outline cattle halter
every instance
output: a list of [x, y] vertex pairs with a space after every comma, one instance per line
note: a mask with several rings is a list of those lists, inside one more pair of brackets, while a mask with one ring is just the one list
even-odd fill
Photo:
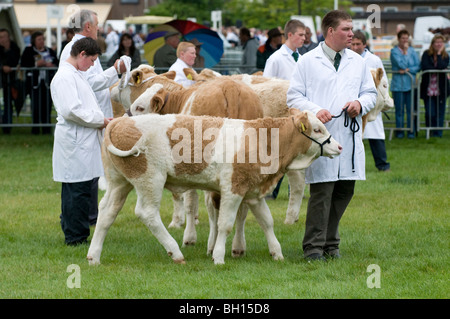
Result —
[[[302, 134], [306, 137], [312, 141], [316, 143], [320, 146], [321, 152], [320, 156], [324, 155], [323, 154], [323, 146], [326, 144], [330, 144], [331, 142], [331, 133], [329, 136], [325, 141], [321, 143], [314, 139], [310, 136], [309, 136], [304, 133], [305, 129], [305, 128], [302, 122], [301, 125], [302, 125], [302, 129], [301, 134]], [[294, 124], [295, 127], [295, 125], [294, 119], [295, 118], [291, 117]]]
[[352, 133], [353, 142], [352, 159], [352, 172], [355, 172], [354, 156], [355, 154], [355, 135], [360, 129], [360, 127], [356, 119], [356, 117], [351, 119], [350, 123], [350, 118], [347, 112], [348, 108], [348, 105], [340, 114], [336, 116], [332, 116], [332, 118], [338, 118], [342, 116], [345, 112], [344, 119], [344, 127], [349, 127]]

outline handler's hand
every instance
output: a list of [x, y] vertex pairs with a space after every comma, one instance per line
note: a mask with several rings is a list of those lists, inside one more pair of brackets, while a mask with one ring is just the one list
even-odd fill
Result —
[[124, 63], [120, 61], [122, 60], [118, 59], [117, 59], [114, 64], [114, 67], [117, 71], [117, 66], [119, 62], [120, 64], [120, 73], [118, 74], [121, 74], [125, 72], [126, 72], [126, 68]]
[[327, 110], [323, 109], [318, 112], [317, 112], [316, 116], [321, 122], [325, 124], [331, 120], [332, 120], [332, 114]]
[[361, 113], [362, 108], [360, 102], [356, 100], [355, 101], [349, 102], [346, 103], [343, 109], [347, 108], [348, 106], [347, 113], [350, 117], [350, 118], [354, 118]]
[[113, 121], [113, 118], [104, 118], [104, 124], [101, 128], [101, 129], [106, 128], [106, 127], [109, 123], [112, 119]]

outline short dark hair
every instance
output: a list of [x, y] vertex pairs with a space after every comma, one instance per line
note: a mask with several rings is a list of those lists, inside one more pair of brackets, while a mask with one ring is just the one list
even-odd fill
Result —
[[88, 37], [85, 37], [75, 42], [72, 47], [70, 54], [71, 56], [75, 57], [83, 51], [85, 52], [87, 56], [101, 55], [101, 50], [96, 40], [93, 39]]
[[321, 25], [324, 38], [326, 38], [328, 30], [330, 27], [334, 29], [336, 29], [339, 25], [341, 21], [349, 20], [353, 20], [349, 13], [339, 10], [333, 10], [329, 12], [323, 17], [322, 23]]
[[31, 43], [34, 47], [35, 46], [35, 42], [37, 37], [42, 36], [44, 36], [44, 33], [40, 31], [35, 31], [31, 36]]
[[365, 46], [367, 43], [366, 37], [362, 31], [358, 30], [354, 32], [353, 38], [355, 38], [361, 40], [361, 41]]
[[408, 37], [410, 36], [409, 32], [405, 29], [400, 30], [397, 34], [397, 38], [400, 39], [404, 34], [408, 35]]

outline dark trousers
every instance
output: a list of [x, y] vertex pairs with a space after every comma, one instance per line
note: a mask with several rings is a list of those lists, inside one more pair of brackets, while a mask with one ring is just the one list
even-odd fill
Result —
[[61, 227], [65, 237], [65, 244], [76, 244], [85, 242], [90, 234], [90, 226], [93, 222], [94, 217], [96, 222], [98, 210], [98, 191], [96, 186], [98, 186], [98, 178], [94, 178], [93, 180], [75, 183], [62, 183], [61, 202]]
[[[32, 88], [32, 114], [33, 124], [50, 124], [51, 120], [52, 102], [50, 94], [50, 90], [48, 89], [44, 80], [41, 80], [37, 86]], [[42, 126], [42, 134], [51, 134], [51, 126]], [[32, 134], [40, 134], [40, 127], [36, 126], [32, 128]]]
[[305, 257], [314, 253], [325, 254], [323, 253], [334, 254], [339, 253], [339, 247], [340, 239], [338, 230], [339, 222], [353, 195], [354, 191], [355, 181], [347, 181], [341, 180], [341, 181], [310, 184], [310, 198], [308, 203], [305, 227], [305, 233], [303, 241], [303, 249]]
[[382, 139], [369, 139], [369, 143], [375, 163], [375, 165], [378, 169], [382, 171], [390, 169], [390, 163], [387, 162], [387, 156], [385, 146], [385, 141]]

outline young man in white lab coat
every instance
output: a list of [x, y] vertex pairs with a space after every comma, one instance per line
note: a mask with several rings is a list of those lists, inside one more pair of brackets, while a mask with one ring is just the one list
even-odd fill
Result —
[[[287, 39], [283, 45], [268, 58], [265, 65], [263, 76], [268, 77], [290, 80], [293, 71], [300, 55], [297, 49], [302, 46], [305, 39], [305, 25], [300, 20], [294, 19], [289, 21], [285, 24], [284, 33]], [[282, 177], [273, 191], [272, 194], [267, 196], [266, 199], [276, 199], [283, 179]]]
[[[375, 165], [380, 172], [390, 171], [390, 164], [387, 160], [387, 157], [385, 145], [385, 135], [382, 117], [382, 113], [379, 113], [375, 121], [367, 122], [364, 133], [364, 139], [368, 139], [369, 143], [375, 163]], [[386, 80], [388, 84], [387, 76], [382, 62], [380, 58], [369, 51], [368, 52], [365, 34], [359, 30], [354, 32], [351, 48], [352, 50], [361, 55], [370, 69], [375, 69], [382, 68], [383, 72], [383, 76]]]
[[287, 39], [283, 45], [268, 58], [264, 69], [263, 76], [268, 77], [280, 78], [281, 79], [290, 80], [293, 71], [300, 55], [297, 49], [302, 46], [305, 39], [305, 25], [300, 20], [294, 19], [287, 22], [284, 29], [284, 33]]
[[52, 99], [57, 113], [57, 121], [55, 132], [53, 154], [53, 179], [57, 182], [62, 182], [61, 203], [61, 226], [65, 236], [65, 244], [74, 245], [85, 243], [90, 233], [89, 213], [91, 204], [92, 186], [96, 179], [104, 174], [101, 156], [101, 131], [109, 122], [112, 118], [106, 118], [99, 106], [95, 95], [90, 85], [82, 73], [92, 67], [101, 51], [96, 41], [87, 37], [76, 42], [72, 47], [71, 54], [69, 58], [61, 62], [59, 68], [50, 85]]
[[[98, 58], [94, 62], [94, 66], [90, 68], [86, 72], [82, 72], [91, 86], [94, 92], [100, 107], [105, 117], [110, 118], [113, 114], [109, 88], [119, 80], [117, 67], [120, 60], [116, 60], [114, 65], [104, 71]], [[64, 48], [60, 56], [60, 64], [68, 59], [73, 45], [79, 40], [88, 37], [97, 40], [98, 34], [98, 18], [96, 13], [90, 10], [82, 9], [73, 14], [70, 20], [70, 26], [75, 30], [75, 35], [69, 43]], [[92, 226], [96, 223], [98, 212], [98, 180], [92, 186], [92, 200], [90, 216], [90, 222]], [[126, 71], [124, 63], [120, 63], [119, 68], [120, 74]]]
[[[358, 126], [362, 128], [361, 117], [374, 107], [377, 93], [371, 74], [362, 57], [349, 49], [353, 35], [353, 26], [351, 16], [344, 11], [334, 10], [324, 16], [322, 24], [325, 40], [314, 49], [301, 57], [294, 70], [287, 96], [287, 105], [302, 110], [310, 110], [324, 123], [330, 133], [344, 148], [341, 155], [332, 159], [324, 157], [318, 158], [306, 171], [306, 183], [310, 184], [310, 198], [308, 203], [303, 248], [305, 259], [326, 261], [325, 257], [340, 258], [339, 244], [340, 240], [338, 229], [339, 222], [353, 195], [356, 180], [365, 180], [365, 160], [361, 129], [357, 130]], [[355, 122], [353, 132], [346, 124], [345, 115]], [[336, 119], [345, 108], [346, 113]]]
[[190, 87], [195, 83], [192, 79], [188, 79], [183, 70], [186, 68], [192, 68], [195, 62], [196, 56], [196, 46], [191, 42], [180, 42], [177, 48], [177, 59], [175, 63], [170, 66], [169, 71], [175, 71], [176, 75], [174, 81], [182, 85], [186, 88]]

